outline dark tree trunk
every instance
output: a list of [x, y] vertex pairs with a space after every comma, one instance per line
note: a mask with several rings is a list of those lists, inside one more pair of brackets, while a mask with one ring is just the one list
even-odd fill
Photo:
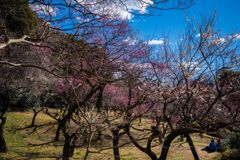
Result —
[[99, 139], [101, 141], [102, 136], [102, 132], [100, 128], [98, 126], [97, 128], [97, 136], [96, 140], [98, 141]]
[[[46, 112], [44, 112], [52, 118], [56, 120], [57, 122], [57, 128], [55, 133], [54, 142], [55, 142], [59, 141], [61, 129], [62, 129], [62, 126], [64, 126], [67, 120], [65, 118], [64, 120], [59, 117], [55, 115], [50, 113], [50, 111], [49, 113], [47, 108], [46, 107]], [[61, 113], [63, 116], [66, 112], [66, 110], [61, 109]]]
[[142, 121], [142, 117], [140, 115], [139, 120], [140, 125]]
[[192, 140], [189, 134], [185, 134], [185, 136], [187, 140], [187, 142], [188, 142], [190, 147], [195, 160], [199, 160], [199, 158], [195, 148]]
[[184, 140], [184, 136], [186, 135], [181, 134], [180, 137], [180, 141], [183, 142]]
[[87, 94], [83, 100], [77, 104], [74, 105], [68, 108], [70, 109], [67, 110], [67, 114], [61, 119], [60, 123], [61, 129], [64, 135], [65, 140], [63, 150], [63, 154], [62, 156], [63, 160], [69, 160], [69, 158], [73, 156], [75, 147], [75, 142], [77, 138], [77, 136], [75, 134], [70, 136], [67, 132], [66, 125], [70, 120], [73, 114], [79, 106], [84, 106], [84, 105], [94, 94], [96, 92], [99, 90], [99, 86], [97, 85], [96, 85], [91, 88], [91, 89]]
[[33, 109], [33, 113], [34, 113], [30, 127], [34, 127], [35, 126], [35, 122], [37, 115], [37, 113], [35, 109]]
[[112, 129], [113, 138], [113, 142], [112, 140], [113, 146], [114, 160], [120, 160], [119, 144], [119, 137], [120, 139], [119, 135], [120, 137], [119, 133], [119, 129], [114, 129], [113, 131]]
[[59, 141], [60, 134], [61, 130], [61, 126], [59, 122], [57, 128], [54, 139], [55, 142]]
[[141, 151], [145, 153], [153, 160], [158, 160], [157, 157], [157, 156], [151, 149], [151, 144], [152, 140], [157, 136], [153, 135], [151, 136], [149, 140], [148, 138], [148, 143], [146, 148], [140, 145], [134, 138], [131, 134], [130, 131], [130, 127], [129, 125], [125, 125], [124, 128], [125, 131], [128, 136], [134, 145]]
[[188, 135], [191, 133], [197, 132], [192, 129], [188, 129], [184, 128], [185, 129], [181, 129], [173, 131], [167, 136], [163, 144], [162, 149], [161, 156], [160, 154], [159, 160], [166, 160], [168, 154], [169, 148], [172, 142], [177, 136], [181, 135], [185, 135], [190, 146], [195, 159], [198, 160], [199, 160], [197, 153], [194, 147], [194, 145], [190, 136]]
[[62, 159], [64, 160], [68, 160], [73, 156], [75, 147], [75, 143], [77, 139], [77, 137], [75, 133], [71, 134], [70, 135], [67, 131], [67, 125], [68, 127], [67, 123], [69, 123], [69, 120], [67, 119], [62, 119], [59, 123], [60, 128], [63, 132], [64, 138], [65, 138], [64, 143], [63, 152]]
[[0, 153], [6, 153], [7, 152], [7, 148], [6, 143], [4, 137], [4, 126], [6, 121], [6, 117], [0, 117]]
[[166, 139], [163, 144], [161, 154], [159, 160], [166, 160], [169, 150], [169, 148], [172, 142], [179, 134], [175, 134], [174, 132], [172, 133], [170, 133], [166, 138]]
[[34, 113], [30, 127], [34, 127], [35, 125], [36, 118], [37, 116], [43, 109], [41, 109], [38, 111], [35, 109], [33, 109], [33, 115]]
[[96, 107], [98, 112], [101, 112], [102, 105], [102, 101], [103, 95], [104, 86], [100, 86], [99, 93], [98, 97], [97, 98]]
[[74, 153], [75, 145], [76, 138], [77, 138], [75, 134], [74, 134], [70, 136], [69, 135], [65, 135], [65, 140], [63, 150], [63, 160], [68, 160], [72, 157]]
[[62, 156], [63, 160], [69, 160], [71, 156], [70, 155], [71, 142], [70, 138], [66, 138], [65, 136], [65, 140], [63, 150], [63, 158]]

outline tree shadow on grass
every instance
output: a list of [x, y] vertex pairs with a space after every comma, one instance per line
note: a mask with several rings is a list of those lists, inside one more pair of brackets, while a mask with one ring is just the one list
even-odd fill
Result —
[[48, 146], [29, 146], [24, 145], [20, 146], [9, 146], [8, 155], [13, 155], [8, 157], [7, 159], [12, 160], [21, 160], [38, 159], [54, 159], [56, 160], [61, 159], [61, 153], [58, 152], [50, 149], [51, 150], [44, 150], [40, 151], [41, 149], [45, 147], [50, 147]]
[[7, 159], [10, 160], [24, 160], [35, 159], [39, 159], [43, 158], [46, 159], [46, 158], [58, 160], [61, 159], [61, 154], [60, 156], [55, 154], [49, 153], [51, 154], [47, 153], [40, 153], [32, 152], [34, 153], [29, 152], [15, 151], [13, 152], [18, 155]]

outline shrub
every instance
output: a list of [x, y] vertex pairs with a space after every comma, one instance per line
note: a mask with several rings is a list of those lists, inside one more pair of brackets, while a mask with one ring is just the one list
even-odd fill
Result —
[[57, 93], [53, 93], [53, 92], [49, 90], [50, 91], [46, 91], [41, 94], [41, 105], [45, 107], [54, 108], [62, 108], [68, 105], [69, 104], [68, 97], [67, 99], [66, 95], [58, 93], [57, 95]]
[[240, 133], [232, 133], [234, 134], [230, 134], [230, 136], [223, 142], [223, 146], [224, 150], [222, 157], [222, 160], [239, 160], [240, 158]]
[[25, 109], [28, 107], [35, 107], [40, 105], [40, 102], [39, 97], [32, 92], [28, 89], [26, 88], [22, 88], [16, 87], [11, 85], [11, 86], [0, 87], [0, 106], [5, 107], [11, 107], [11, 109]]

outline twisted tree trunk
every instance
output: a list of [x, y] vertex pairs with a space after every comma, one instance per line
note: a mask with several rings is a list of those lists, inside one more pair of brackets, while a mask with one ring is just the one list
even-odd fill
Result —
[[166, 138], [163, 144], [161, 154], [159, 158], [159, 160], [166, 160], [167, 159], [168, 151], [169, 153], [169, 148], [172, 142], [179, 134], [174, 133], [176, 132], [171, 132]]
[[188, 129], [184, 128], [186, 129], [180, 129], [173, 131], [170, 133], [169, 134], [165, 139], [164, 143], [163, 143], [161, 155], [160, 154], [159, 160], [166, 160], [168, 154], [169, 148], [172, 142], [177, 136], [181, 135], [185, 135], [187, 139], [187, 141], [189, 144], [193, 155], [195, 160], [199, 160], [199, 158], [194, 146], [194, 145], [191, 138], [189, 134], [192, 133], [199, 133], [199, 131], [197, 130], [192, 129]]
[[30, 127], [34, 127], [35, 125], [36, 118], [38, 114], [42, 111], [43, 111], [43, 108], [37, 111], [37, 110], [33, 108], [33, 114], [32, 121]]

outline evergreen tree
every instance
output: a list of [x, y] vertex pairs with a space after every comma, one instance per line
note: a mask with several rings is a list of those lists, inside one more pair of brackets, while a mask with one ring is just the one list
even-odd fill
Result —
[[34, 13], [29, 6], [29, 4], [27, 0], [1, 0], [0, 3], [0, 18], [3, 23], [1, 23], [5, 26], [1, 26], [1, 31], [2, 33], [6, 31], [9, 32], [11, 32], [19, 36], [26, 34], [29, 34], [30, 32], [36, 24], [36, 17]]

